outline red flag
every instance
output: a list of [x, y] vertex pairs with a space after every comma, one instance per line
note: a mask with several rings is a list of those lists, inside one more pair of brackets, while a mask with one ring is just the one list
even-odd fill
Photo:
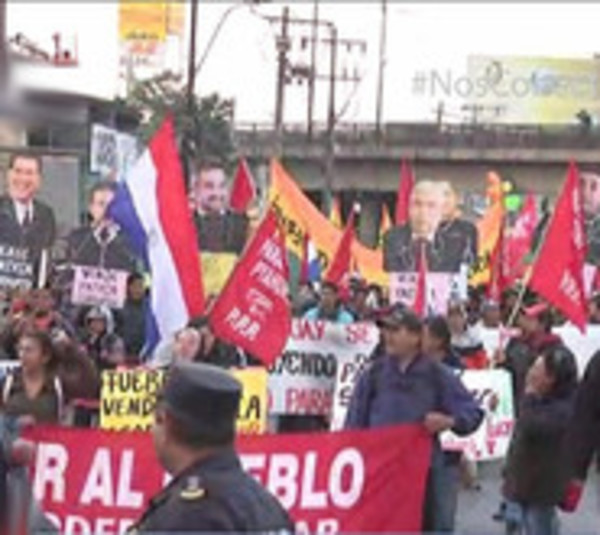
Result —
[[335, 284], [339, 284], [343, 281], [345, 276], [351, 271], [352, 265], [352, 245], [355, 239], [354, 224], [354, 217], [355, 213], [353, 209], [347, 222], [343, 233], [338, 245], [338, 247], [330, 265], [325, 275], [324, 280]]
[[223, 339], [240, 347], [269, 365], [280, 355], [286, 343], [291, 327], [291, 317], [288, 299], [288, 289], [289, 271], [283, 234], [278, 226], [276, 217], [273, 211], [269, 210], [227, 283], [210, 312], [210, 324], [216, 335]]
[[504, 236], [504, 247], [503, 252], [506, 269], [504, 274], [509, 284], [524, 276], [525, 271], [527, 267], [524, 260], [530, 252], [535, 231], [539, 222], [539, 218], [534, 195], [528, 194], [522, 209], [511, 231], [509, 236]]
[[231, 209], [237, 212], [244, 213], [256, 196], [256, 192], [255, 183], [246, 161], [245, 158], [241, 158], [236, 171], [230, 197], [230, 205]]
[[409, 219], [409, 208], [410, 198], [415, 181], [412, 169], [409, 162], [407, 160], [403, 160], [401, 166], [400, 179], [396, 202], [395, 221], [396, 225], [402, 225], [407, 223]]
[[548, 227], [547, 233], [533, 268], [529, 286], [558, 309], [584, 333], [587, 320], [587, 308], [584, 289], [583, 272], [587, 248], [587, 244], [582, 207], [582, 196], [580, 176], [575, 163], [570, 162], [567, 177]]
[[424, 242], [420, 248], [420, 252], [418, 266], [418, 272], [415, 296], [413, 307], [414, 312], [422, 318], [426, 316], [427, 308], [427, 270], [428, 272], [426, 256], [425, 245]]

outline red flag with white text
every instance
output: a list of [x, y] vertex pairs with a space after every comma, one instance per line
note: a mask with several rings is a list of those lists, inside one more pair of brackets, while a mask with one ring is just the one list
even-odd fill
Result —
[[215, 334], [224, 340], [240, 347], [269, 365], [280, 355], [286, 343], [291, 327], [291, 316], [288, 293], [289, 270], [283, 233], [279, 227], [274, 212], [269, 210], [237, 265], [223, 290], [215, 302], [209, 314], [210, 323]]
[[528, 284], [530, 288], [539, 294], [557, 308], [574, 324], [583, 332], [587, 322], [587, 305], [585, 295], [583, 272], [587, 249], [582, 202], [582, 193], [580, 175], [575, 163], [571, 161], [564, 185], [555, 207], [544, 241], [532, 270], [531, 277]]

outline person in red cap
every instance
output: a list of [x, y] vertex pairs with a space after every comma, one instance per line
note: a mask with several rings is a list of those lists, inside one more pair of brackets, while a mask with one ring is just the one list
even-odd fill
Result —
[[546, 303], [538, 302], [521, 309], [518, 319], [518, 325], [520, 329], [520, 334], [509, 341], [504, 351], [500, 352], [496, 360], [496, 365], [511, 372], [513, 386], [514, 406], [518, 417], [519, 403], [524, 392], [527, 373], [537, 358], [544, 349], [560, 344], [562, 340], [559, 336], [551, 332], [553, 321], [550, 307]]

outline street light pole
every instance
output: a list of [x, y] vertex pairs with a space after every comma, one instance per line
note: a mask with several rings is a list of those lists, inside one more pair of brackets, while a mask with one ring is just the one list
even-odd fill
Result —
[[6, 0], [0, 0], [0, 86], [3, 90], [8, 74], [8, 57], [7, 50], [6, 27], [6, 10], [7, 4]]
[[329, 96], [327, 130], [327, 150], [325, 172], [325, 190], [324, 203], [331, 203], [333, 195], [333, 185], [335, 158], [335, 132], [336, 110], [335, 96], [336, 90], [337, 53], [338, 43], [338, 35], [336, 26], [331, 23], [330, 28], [331, 34], [330, 55], [329, 90]]
[[196, 69], [196, 52], [197, 28], [198, 0], [191, 0], [191, 22], [189, 51], [188, 62], [187, 93], [188, 105], [191, 111], [195, 87]]
[[308, 138], [312, 140], [313, 128], [313, 119], [315, 92], [316, 70], [317, 44], [318, 40], [319, 8], [319, 0], [314, 0], [311, 42], [311, 63], [308, 81], [308, 107], [307, 128]]
[[386, 45], [387, 23], [387, 0], [381, 0], [381, 17], [380, 40], [379, 57], [378, 80], [377, 94], [376, 115], [376, 133], [379, 140], [381, 133], [383, 108], [384, 88], [384, 73], [386, 61]]
[[290, 47], [289, 36], [289, 9], [286, 5], [283, 10], [281, 21], [281, 35], [277, 37], [278, 65], [276, 87], [275, 130], [277, 149], [277, 156], [281, 156], [282, 148], [283, 118], [284, 100], [287, 68], [288, 64], [287, 55]]

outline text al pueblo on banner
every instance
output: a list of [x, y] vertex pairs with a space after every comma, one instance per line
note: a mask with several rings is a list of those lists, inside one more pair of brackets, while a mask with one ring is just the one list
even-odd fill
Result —
[[[267, 435], [241, 438], [238, 447], [244, 468], [272, 492], [291, 513], [299, 532], [311, 533], [360, 532], [417, 532], [420, 528], [422, 503], [431, 450], [431, 440], [422, 429], [411, 425], [380, 430], [308, 435]], [[38, 444], [33, 474], [33, 494], [42, 504], [45, 511], [61, 532], [75, 534], [120, 534], [139, 517], [148, 502], [168, 481], [168, 477], [157, 463], [149, 434], [81, 429], [39, 428], [28, 432], [28, 437]]]

